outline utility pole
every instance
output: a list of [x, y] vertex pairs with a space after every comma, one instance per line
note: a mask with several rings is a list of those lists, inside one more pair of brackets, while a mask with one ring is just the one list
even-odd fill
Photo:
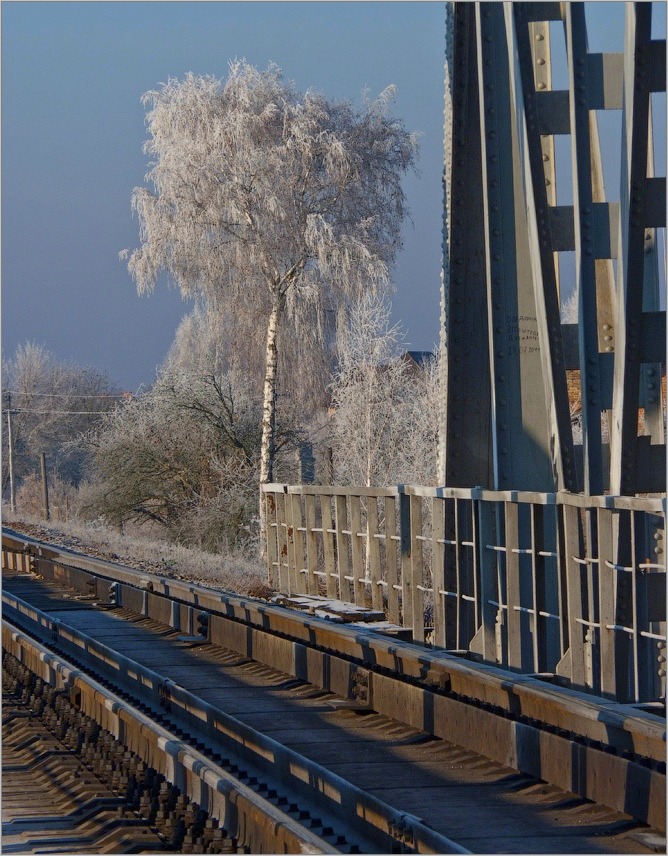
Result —
[[45, 518], [48, 522], [50, 520], [50, 516], [48, 492], [48, 488], [46, 468], [46, 463], [45, 452], [41, 452], [41, 470], [43, 494], [43, 502]]
[[10, 508], [12, 513], [15, 512], [15, 493], [14, 486], [13, 463], [13, 445], [12, 422], [11, 397], [11, 393], [6, 393], [5, 397], [7, 410], [8, 440], [9, 482], [10, 480]]

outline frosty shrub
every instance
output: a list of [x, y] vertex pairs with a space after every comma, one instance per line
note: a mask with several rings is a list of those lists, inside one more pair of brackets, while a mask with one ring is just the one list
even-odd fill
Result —
[[[47, 480], [50, 519], [55, 522], [66, 522], [76, 518], [80, 511], [80, 500], [79, 489], [70, 482], [61, 478], [55, 473], [49, 473]], [[16, 505], [22, 514], [43, 520], [45, 519], [42, 478], [40, 474], [30, 473], [22, 481], [16, 495]]]
[[435, 483], [437, 472], [437, 418], [438, 372], [435, 360], [424, 366], [415, 366], [402, 352], [403, 335], [398, 325], [390, 326], [390, 307], [387, 301], [366, 295], [353, 307], [348, 327], [340, 333], [338, 340], [339, 367], [332, 388], [333, 417], [332, 436], [334, 479], [336, 483], [358, 486], [382, 486], [402, 483], [427, 485]]
[[[17, 492], [22, 481], [40, 469], [40, 454], [45, 451], [50, 479], [76, 485], [86, 476], [87, 452], [76, 440], [99, 422], [103, 413], [113, 409], [120, 397], [103, 372], [59, 360], [42, 346], [26, 343], [18, 347], [13, 358], [3, 362], [2, 480], [3, 496], [7, 496], [9, 483], [9, 463], [6, 409], [9, 401], [12, 410], [13, 470]], [[33, 491], [27, 486], [25, 497]]]
[[125, 403], [109, 416], [102, 428], [90, 441], [94, 452], [93, 467], [95, 477], [88, 511], [95, 516], [99, 515], [112, 524], [148, 521], [159, 525], [167, 537], [180, 543], [196, 545], [211, 550], [247, 543], [253, 539], [253, 518], [257, 510], [256, 493], [258, 456], [260, 436], [260, 408], [229, 377], [197, 374], [172, 368], [164, 371], [150, 391]]

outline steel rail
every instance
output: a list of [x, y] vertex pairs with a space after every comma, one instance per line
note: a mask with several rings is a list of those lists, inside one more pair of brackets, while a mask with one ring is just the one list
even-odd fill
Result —
[[[553, 683], [553, 676], [522, 674], [481, 662], [460, 652], [443, 651], [412, 642], [385, 637], [359, 625], [351, 627], [258, 600], [130, 568], [44, 543], [3, 527], [3, 546], [30, 554], [40, 570], [66, 580], [84, 593], [94, 592], [101, 601], [109, 600], [109, 584], [120, 584], [114, 591], [115, 602], [187, 630], [196, 623], [198, 611], [209, 613], [209, 640], [223, 644], [221, 634], [229, 636], [224, 645], [247, 655], [246, 647], [238, 649], [243, 634], [233, 632], [237, 622], [243, 622], [260, 631], [284, 637], [286, 643], [276, 642], [281, 662], [273, 665], [312, 683], [313, 674], [294, 672], [302, 653], [288, 643], [316, 648], [352, 661], [369, 671], [377, 671], [431, 690], [436, 688], [475, 703], [494, 706], [503, 716], [538, 723], [543, 727], [567, 731], [575, 740], [605, 742], [611, 749], [658, 762], [665, 761], [665, 729], [660, 718], [643, 710], [648, 706], [625, 704]], [[183, 606], [180, 612], [167, 607], [172, 600]], [[251, 646], [261, 655], [265, 645]], [[48, 565], [55, 562], [56, 572]], [[92, 580], [101, 577], [99, 585]]]
[[[208, 618], [208, 641], [252, 658], [303, 680], [366, 704], [382, 714], [484, 754], [491, 759], [627, 814], [665, 830], [665, 725], [660, 715], [548, 683], [539, 676], [526, 676], [411, 643], [400, 642], [359, 627], [351, 628], [252, 599], [215, 592], [200, 586], [146, 574], [58, 549], [7, 531], [2, 537], [6, 550], [28, 549], [36, 570], [107, 601], [111, 584], [117, 604], [191, 633], [201, 612]], [[9, 551], [6, 561], [29, 561]]]

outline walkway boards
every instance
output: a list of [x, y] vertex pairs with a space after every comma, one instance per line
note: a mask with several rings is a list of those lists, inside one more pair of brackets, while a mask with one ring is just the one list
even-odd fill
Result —
[[651, 853], [643, 828], [624, 816], [514, 772], [476, 754], [372, 712], [357, 709], [328, 692], [209, 644], [193, 645], [180, 632], [135, 614], [131, 623], [121, 618], [125, 611], [99, 611], [83, 601], [62, 600], [55, 585], [23, 576], [4, 579], [5, 589], [133, 659], [158, 672], [213, 705], [329, 769], [399, 809], [417, 815], [436, 830], [477, 853]]

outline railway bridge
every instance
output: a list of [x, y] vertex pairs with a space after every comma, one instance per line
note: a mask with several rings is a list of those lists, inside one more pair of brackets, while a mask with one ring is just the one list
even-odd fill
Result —
[[[654, 118], [666, 87], [666, 41], [652, 29], [653, 3], [626, 3], [623, 51], [597, 54], [588, 49], [586, 3], [446, 3], [441, 452], [439, 486], [340, 487], [309, 484], [265, 484], [268, 577], [274, 600], [237, 596], [164, 575], [143, 573], [3, 529], [3, 638], [5, 755], [22, 792], [3, 805], [11, 815], [3, 832], [5, 852], [94, 851], [393, 853], [665, 851], [666, 507], [665, 480], [665, 175], [654, 153], [666, 124]], [[605, 172], [606, 150], [621, 153], [616, 187]], [[69, 807], [62, 818], [51, 815], [55, 804]]]
[[[321, 594], [385, 610], [390, 621], [410, 629], [413, 639], [525, 673], [540, 673], [607, 698], [638, 704], [659, 704], [665, 697], [666, 655], [665, 594], [665, 437], [666, 303], [665, 258], [666, 192], [665, 162], [655, 169], [655, 146], [665, 154], [665, 124], [655, 121], [656, 95], [666, 88], [666, 41], [652, 36], [652, 3], [626, 3], [623, 52], [595, 54], [588, 49], [586, 3], [446, 3], [444, 222], [442, 292], [442, 411], [440, 415], [440, 486], [354, 489], [308, 485], [266, 485], [269, 578], [278, 589], [290, 594]], [[619, 156], [619, 184], [611, 187], [607, 165], [611, 151]]]
[[[355, 488], [267, 484], [268, 571], [272, 586], [315, 604], [322, 596], [374, 607], [416, 641], [470, 662], [483, 664], [665, 717], [666, 663], [665, 229], [666, 219], [665, 122], [656, 118], [666, 89], [666, 41], [652, 26], [653, 4], [625, 3], [623, 50], [600, 54], [588, 48], [586, 3], [491, 3], [447, 3], [444, 133], [445, 148], [441, 343], [440, 486]], [[609, 167], [611, 151], [619, 156], [618, 177]]]

